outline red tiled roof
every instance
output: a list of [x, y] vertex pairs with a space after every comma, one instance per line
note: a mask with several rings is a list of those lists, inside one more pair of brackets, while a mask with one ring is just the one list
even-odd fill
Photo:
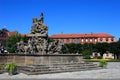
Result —
[[21, 34], [21, 36], [22, 36], [25, 37], [23, 36], [28, 36], [28, 34]]
[[49, 37], [52, 38], [74, 38], [87, 37], [115, 37], [109, 34], [103, 33], [92, 33], [90, 34], [55, 34]]
[[12, 31], [14, 32], [7, 32], [8, 34], [8, 36], [10, 36], [18, 34], [18, 32], [16, 31]]

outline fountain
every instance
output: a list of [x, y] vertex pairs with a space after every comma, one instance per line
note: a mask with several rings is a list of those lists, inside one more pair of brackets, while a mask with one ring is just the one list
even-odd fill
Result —
[[50, 42], [48, 36], [48, 28], [44, 23], [44, 17], [42, 12], [41, 15], [40, 19], [34, 18], [33, 19], [33, 26], [31, 28], [31, 33], [27, 36], [29, 41], [25, 42], [23, 40], [19, 40], [21, 41], [17, 43], [17, 53], [13, 54], [6, 54], [0, 55], [0, 61], [2, 64], [6, 64], [7, 63], [12, 62], [16, 63], [19, 67], [18, 71], [23, 73], [30, 74], [39, 74], [52, 73], [63, 72], [78, 71], [85, 70], [98, 69], [97, 65], [89, 63], [83, 63], [82, 58], [83, 57], [79, 54], [62, 54], [61, 50], [63, 43], [57, 40]]
[[44, 23], [44, 17], [42, 12], [41, 15], [40, 19], [34, 18], [33, 19], [33, 26], [31, 28], [31, 33], [29, 34], [28, 35], [29, 40], [26, 42], [28, 43], [26, 43], [21, 40], [21, 41], [17, 43], [17, 51], [18, 53], [29, 54], [38, 54], [42, 55], [51, 54], [60, 54], [61, 52], [61, 50], [63, 43], [57, 40], [56, 40], [53, 42], [49, 42], [48, 39], [49, 41], [48, 36], [48, 28]]

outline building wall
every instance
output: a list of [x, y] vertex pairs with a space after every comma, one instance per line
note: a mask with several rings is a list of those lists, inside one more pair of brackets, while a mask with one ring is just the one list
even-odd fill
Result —
[[98, 38], [98, 42], [105, 42], [109, 43], [114, 42], [116, 42], [116, 39], [114, 38], [108, 38], [108, 41], [106, 40], [107, 38], [102, 38], [102, 41], [101, 40], [101, 38]]
[[1, 31], [0, 29], [0, 48], [4, 47], [5, 49], [6, 45], [6, 42], [9, 37], [13, 35], [18, 34], [18, 32], [16, 31], [10, 32], [6, 29], [2, 29]]
[[0, 30], [0, 48], [6, 46], [6, 41], [8, 37], [7, 32], [5, 31]]
[[[56, 33], [55, 36], [54, 35], [50, 37], [52, 39], [55, 39], [63, 42], [69, 44], [69, 43], [81, 43], [81, 44], [84, 44], [84, 43], [94, 43], [95, 44], [95, 43], [103, 43], [103, 42], [106, 42], [106, 43], [116, 42], [116, 40], [115, 37], [108, 34], [97, 34], [97, 37], [96, 34], [82, 34], [82, 35], [80, 34], [79, 38], [78, 36], [76, 37], [75, 36], [70, 36], [70, 34], [68, 34], [68, 36], [67, 36], [66, 35], [64, 36], [64, 34], [59, 34], [56, 36]], [[84, 35], [85, 37], [81, 37], [81, 36]], [[76, 35], [79, 35], [79, 34], [76, 34]], [[60, 36], [63, 35], [63, 36]], [[101, 36], [102, 35], [102, 36]], [[64, 37], [63, 36], [64, 36]], [[61, 38], [62, 37], [62, 38]]]
[[[64, 39], [55, 39], [55, 40], [58, 40], [64, 42], [64, 43], [81, 43], [81, 44], [84, 44], [84, 43], [96, 43], [99, 42], [98, 39], [94, 38], [91, 39], [91, 38], [88, 38], [86, 39], [86, 38], [67, 38], [67, 39], [64, 38]], [[73, 40], [74, 39], [74, 41]], [[64, 40], [64, 41], [63, 40]], [[67, 41], [68, 40], [68, 41]], [[69, 41], [69, 42], [68, 42]]]

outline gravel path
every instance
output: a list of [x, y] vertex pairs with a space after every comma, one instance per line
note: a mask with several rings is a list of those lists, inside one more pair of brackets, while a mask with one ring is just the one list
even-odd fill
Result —
[[59, 73], [49, 74], [35, 75], [28, 75], [21, 73], [17, 75], [11, 76], [8, 75], [8, 73], [0, 74], [0, 80], [3, 79], [10, 79], [8, 80], [13, 79], [64, 79], [62, 78], [67, 79], [119, 79], [120, 80], [120, 62], [111, 62], [109, 63], [108, 64], [108, 65], [106, 69], [93, 70], [87, 71], [83, 71], [73, 72]]

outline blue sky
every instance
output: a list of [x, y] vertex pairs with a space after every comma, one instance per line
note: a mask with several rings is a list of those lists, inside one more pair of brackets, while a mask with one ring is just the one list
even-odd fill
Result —
[[43, 12], [44, 14], [44, 21], [47, 26], [48, 26], [49, 30], [49, 35], [56, 34], [58, 34], [62, 32], [66, 34], [71, 33], [92, 33], [90, 32], [97, 33], [108, 33], [114, 36], [118, 39], [120, 36], [120, 0], [0, 0], [0, 29], [4, 27], [2, 26], [6, 26], [7, 29], [11, 31], [17, 30], [20, 33], [30, 33], [30, 29], [32, 25], [32, 18], [35, 17], [40, 17], [40, 13]]

